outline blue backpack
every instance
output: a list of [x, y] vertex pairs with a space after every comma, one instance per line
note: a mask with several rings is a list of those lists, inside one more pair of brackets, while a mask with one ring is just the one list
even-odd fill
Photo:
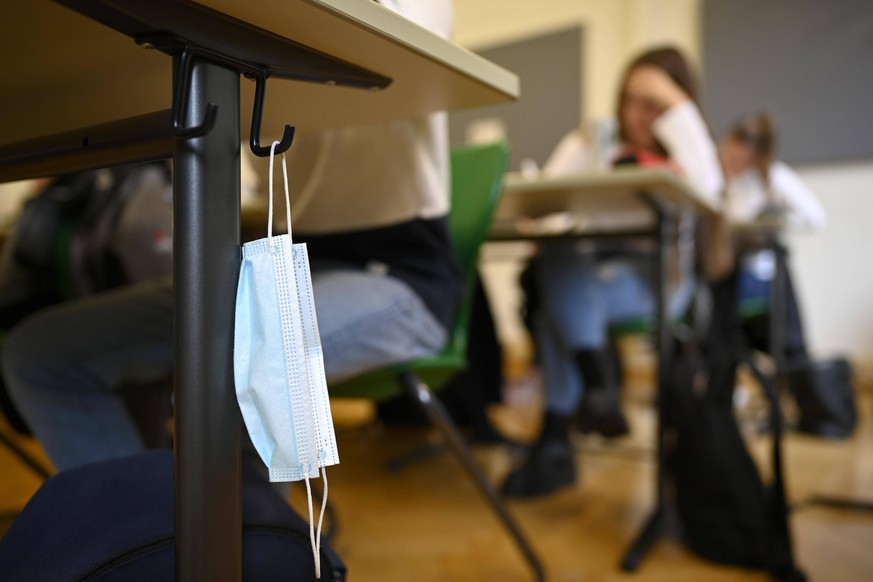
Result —
[[[174, 476], [172, 451], [165, 449], [92, 464], [64, 471], [46, 481], [23, 509], [0, 544], [0, 571], [4, 582], [161, 582], [174, 580]], [[312, 582], [315, 578], [314, 560], [309, 537], [309, 525], [297, 515], [253, 465], [245, 465], [243, 473], [243, 580], [263, 582]], [[344, 582], [346, 567], [324, 540], [321, 545], [321, 581]]]

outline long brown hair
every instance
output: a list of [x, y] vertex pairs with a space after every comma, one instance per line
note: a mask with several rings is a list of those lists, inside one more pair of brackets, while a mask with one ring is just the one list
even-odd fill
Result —
[[732, 125], [727, 134], [727, 138], [732, 139], [750, 148], [753, 153], [755, 167], [763, 178], [765, 185], [769, 186], [769, 169], [775, 158], [777, 147], [777, 132], [774, 120], [768, 113], [762, 111], [743, 116]]
[[[699, 100], [697, 84], [693, 73], [686, 58], [677, 48], [670, 46], [663, 46], [646, 51], [635, 58], [626, 68], [621, 81], [616, 107], [616, 118], [618, 122], [619, 139], [626, 144], [628, 140], [622, 116], [622, 112], [628, 79], [633, 71], [642, 66], [649, 66], [661, 69], [680, 87], [699, 108]], [[656, 141], [659, 155], [668, 156], [667, 152], [663, 145]]]

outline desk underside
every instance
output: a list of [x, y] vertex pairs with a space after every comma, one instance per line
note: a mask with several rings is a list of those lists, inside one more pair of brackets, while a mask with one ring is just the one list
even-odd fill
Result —
[[[340, 0], [248, 0], [206, 0], [197, 4], [180, 0], [160, 0], [170, 5], [210, 8], [271, 35], [290, 40], [392, 80], [390, 86], [380, 91], [277, 79], [268, 83], [262, 142], [279, 137], [286, 122], [304, 129], [375, 123], [444, 109], [449, 110], [510, 101], [518, 95], [518, 79], [512, 74], [420, 28], [375, 3]], [[161, 52], [143, 49], [126, 33], [117, 32], [58, 3], [47, 0], [7, 3], [0, 24], [0, 48], [6, 70], [0, 81], [0, 145], [171, 108], [172, 59]], [[241, 87], [241, 122], [247, 137], [255, 84], [244, 80]], [[83, 2], [70, 0], [79, 5], [117, 4], [126, 8], [149, 6], [144, 0]]]

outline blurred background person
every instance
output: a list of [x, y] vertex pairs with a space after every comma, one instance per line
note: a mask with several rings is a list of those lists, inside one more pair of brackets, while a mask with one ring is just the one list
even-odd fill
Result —
[[[506, 479], [503, 492], [512, 497], [525, 497], [546, 494], [576, 482], [576, 466], [569, 435], [574, 417], [581, 409], [583, 428], [596, 430], [607, 436], [619, 436], [629, 430], [620, 409], [615, 361], [608, 347], [608, 326], [615, 322], [655, 314], [652, 247], [633, 241], [606, 241], [592, 245], [569, 242], [547, 243], [530, 266], [528, 286], [538, 300], [530, 308], [530, 318], [545, 387], [546, 402], [540, 437], [524, 460]], [[715, 143], [699, 107], [696, 82], [684, 54], [670, 46], [646, 51], [629, 64], [620, 83], [617, 112], [620, 148], [613, 163], [666, 167], [684, 177], [699, 195], [716, 202], [724, 186]], [[693, 252], [694, 216], [682, 213], [675, 248], [679, 255], [669, 286], [669, 315], [679, 316], [688, 306], [695, 286]], [[562, 142], [559, 157], [569, 161], [568, 170], [577, 170], [571, 140]], [[548, 173], [560, 173], [557, 164], [547, 164]]]
[[[727, 218], [734, 224], [750, 223], [758, 219], [774, 219], [785, 227], [811, 230], [823, 228], [826, 222], [825, 212], [817, 198], [790, 167], [776, 158], [777, 147], [777, 132], [774, 120], [765, 111], [746, 115], [735, 121], [719, 144], [719, 152], [726, 179], [724, 208]], [[775, 270], [775, 257], [772, 249], [754, 250], [743, 252], [739, 261], [737, 297], [740, 303], [758, 300], [769, 303], [772, 282]], [[806, 344], [799, 309], [789, 274], [786, 287], [787, 329], [787, 353], [789, 357], [806, 355]], [[753, 347], [768, 350], [769, 318], [764, 316], [760, 321], [750, 320], [745, 326]]]

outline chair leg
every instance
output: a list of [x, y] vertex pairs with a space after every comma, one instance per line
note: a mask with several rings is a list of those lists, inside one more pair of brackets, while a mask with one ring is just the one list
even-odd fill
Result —
[[427, 444], [417, 447], [412, 450], [398, 456], [391, 458], [387, 463], [388, 470], [395, 472], [402, 471], [411, 465], [425, 461], [447, 452], [448, 448], [445, 443], [439, 443], [437, 444]]
[[517, 546], [534, 572], [538, 581], [546, 581], [545, 571], [539, 559], [516, 520], [495, 488], [488, 479], [472, 455], [462, 436], [442, 404], [431, 391], [415, 374], [407, 372], [399, 375], [399, 380], [403, 387], [422, 407], [430, 421], [442, 431], [450, 448], [513, 538]]

